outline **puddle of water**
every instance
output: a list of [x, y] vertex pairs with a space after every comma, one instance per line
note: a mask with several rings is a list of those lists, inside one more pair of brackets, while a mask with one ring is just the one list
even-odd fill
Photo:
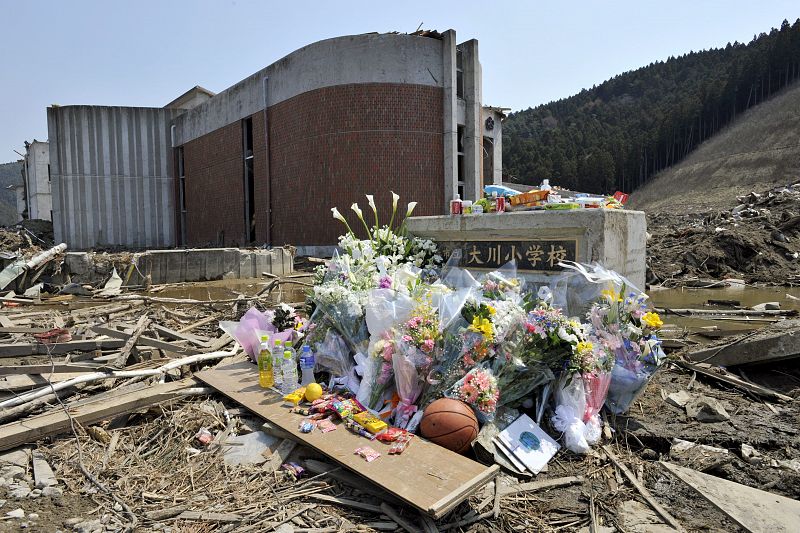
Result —
[[[231, 279], [202, 282], [190, 282], [170, 285], [154, 295], [161, 297], [199, 300], [203, 301], [236, 299], [239, 295], [252, 296], [256, 294], [267, 286], [271, 280], [265, 279]], [[283, 284], [273, 290], [269, 301], [275, 302], [299, 302], [305, 299], [305, 287], [291, 284]], [[296, 281], [308, 281], [299, 277]]]
[[[712, 289], [700, 289], [682, 288], [653, 290], [648, 293], [654, 307], [677, 309], [731, 309], [730, 306], [709, 304], [708, 300], [731, 300], [739, 302], [740, 306], [747, 307], [766, 302], [779, 302], [782, 310], [793, 309], [800, 310], [800, 300], [793, 299], [788, 296], [800, 297], [800, 287], [762, 287], [736, 286]], [[661, 318], [665, 321], [665, 336], [670, 337], [682, 331], [695, 333], [713, 325], [722, 334], [731, 334], [755, 330], [768, 324], [772, 321], [759, 317], [735, 319], [727, 318], [720, 320], [704, 316], [682, 317], [674, 315], [667, 315]], [[692, 336], [693, 340], [705, 342], [702, 337]]]

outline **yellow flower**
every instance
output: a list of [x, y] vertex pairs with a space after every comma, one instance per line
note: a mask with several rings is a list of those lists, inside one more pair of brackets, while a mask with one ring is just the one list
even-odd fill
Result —
[[483, 334], [488, 340], [491, 340], [493, 336], [493, 328], [492, 324], [490, 320], [486, 318], [482, 318], [479, 316], [474, 316], [472, 323], [469, 327], [469, 330], [474, 332]]
[[603, 296], [610, 300], [612, 303], [616, 301], [622, 301], [622, 299], [621, 294], [618, 293], [612, 289], [606, 289], [601, 292], [602, 296]]
[[658, 329], [663, 326], [663, 322], [660, 318], [658, 314], [653, 312], [647, 312], [641, 317], [641, 321], [647, 326], [652, 329]]
[[588, 341], [579, 341], [576, 346], [576, 352], [581, 355], [593, 352], [593, 343]]
[[489, 305], [487, 305], [487, 308], [490, 315], [495, 315], [496, 313], [496, 311], [494, 307]]

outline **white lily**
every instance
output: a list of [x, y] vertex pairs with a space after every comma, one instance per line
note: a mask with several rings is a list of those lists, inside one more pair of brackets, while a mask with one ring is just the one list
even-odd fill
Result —
[[337, 207], [335, 207], [331, 208], [333, 218], [342, 221], [340, 222], [344, 223], [347, 228], [349, 233], [353, 234], [352, 230], [344, 217], [339, 211]]
[[371, 241], [372, 236], [370, 231], [365, 221], [363, 216], [363, 212], [357, 203], [353, 203], [351, 206], [351, 210], [353, 210], [364, 226], [366, 230], [368, 236]]
[[414, 201], [409, 203], [407, 208], [406, 217], [410, 217], [418, 202]]
[[400, 196], [392, 191], [390, 191], [392, 196], [392, 214], [389, 225], [389, 228], [391, 228], [396, 214], [398, 203]]
[[374, 216], [375, 220], [375, 229], [379, 228], [378, 215], [377, 210], [373, 195], [367, 194], [369, 195], [365, 195], [368, 200], [369, 205], [373, 211]]

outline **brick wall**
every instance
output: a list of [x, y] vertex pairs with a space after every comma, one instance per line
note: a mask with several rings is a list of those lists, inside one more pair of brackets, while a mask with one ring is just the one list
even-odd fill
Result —
[[206, 245], [235, 246], [244, 244], [244, 203], [242, 133], [242, 123], [238, 121], [192, 141], [184, 145], [184, 162], [186, 181], [186, 229], [187, 245]]
[[[374, 194], [381, 214], [388, 216], [391, 204], [390, 189], [401, 195], [401, 210], [410, 200], [419, 201], [415, 215], [441, 214], [443, 202], [443, 96], [441, 88], [401, 84], [355, 84], [330, 87], [307, 92], [270, 107], [268, 111], [269, 133], [269, 170], [266, 164], [264, 112], [253, 114], [256, 237], [260, 244], [267, 240], [268, 204], [272, 205], [271, 244], [318, 245], [334, 244], [344, 227], [331, 217], [330, 208], [336, 206], [350, 219], [353, 229], [357, 221], [348, 206], [358, 201], [365, 213], [370, 212], [363, 194]], [[242, 244], [244, 228], [244, 208], [241, 122], [236, 122], [186, 144], [184, 149], [187, 197], [187, 244], [216, 243], [218, 231], [224, 231], [226, 245]]]

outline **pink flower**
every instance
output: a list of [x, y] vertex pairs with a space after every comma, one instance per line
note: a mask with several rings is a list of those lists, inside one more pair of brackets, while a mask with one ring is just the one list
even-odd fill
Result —
[[426, 339], [423, 343], [422, 348], [421, 346], [422, 351], [426, 353], [430, 353], [433, 350], [434, 346], [434, 341], [431, 339]]
[[411, 336], [406, 334], [402, 336], [402, 340], [406, 342], [410, 342], [414, 339]]

